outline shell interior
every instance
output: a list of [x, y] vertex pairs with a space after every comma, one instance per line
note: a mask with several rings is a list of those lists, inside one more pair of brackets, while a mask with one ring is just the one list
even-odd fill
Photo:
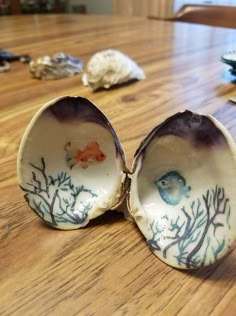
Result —
[[18, 169], [19, 183], [25, 194], [25, 198], [31, 208], [46, 222], [59, 229], [72, 229], [84, 226], [92, 219], [117, 206], [123, 197], [124, 181], [124, 175], [123, 171], [125, 163], [124, 153], [117, 136], [107, 119], [98, 108], [86, 99], [79, 97], [62, 97], [51, 102], [41, 109], [34, 117], [24, 135], [18, 157]]
[[143, 142], [137, 152], [134, 160], [129, 202], [130, 210], [138, 226], [145, 237], [150, 248], [159, 258], [168, 264], [178, 268], [196, 268], [211, 264], [226, 254], [236, 237], [235, 190], [236, 186], [235, 153], [235, 146], [231, 137], [222, 125], [211, 117], [196, 114], [189, 111], [176, 114], [154, 129]]

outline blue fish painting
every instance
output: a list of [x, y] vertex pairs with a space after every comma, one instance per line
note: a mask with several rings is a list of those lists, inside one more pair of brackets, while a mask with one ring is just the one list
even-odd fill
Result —
[[190, 186], [186, 186], [186, 180], [181, 176], [179, 172], [175, 171], [170, 171], [160, 178], [155, 181], [154, 182], [154, 183], [158, 190], [162, 199], [168, 204], [171, 205], [175, 205], [179, 204], [182, 198], [183, 197], [187, 197], [188, 199], [191, 188]]

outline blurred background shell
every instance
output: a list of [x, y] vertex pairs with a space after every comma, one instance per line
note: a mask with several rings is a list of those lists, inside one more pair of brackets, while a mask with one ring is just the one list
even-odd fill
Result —
[[84, 85], [88, 86], [91, 91], [94, 91], [100, 88], [108, 89], [112, 86], [122, 84], [134, 80], [141, 80], [145, 79], [145, 75], [142, 69], [138, 66], [136, 62], [126, 55], [117, 50], [109, 49], [107, 50], [101, 51], [92, 56], [92, 57], [88, 63], [84, 74], [83, 75], [82, 80]]
[[225, 128], [212, 117], [186, 111], [174, 115], [155, 128], [144, 140], [135, 155], [132, 172], [129, 205], [130, 211], [153, 253], [169, 265], [183, 269], [197, 268], [214, 263], [228, 252], [236, 237], [236, 201], [235, 194], [236, 182], [235, 145], [232, 138]]

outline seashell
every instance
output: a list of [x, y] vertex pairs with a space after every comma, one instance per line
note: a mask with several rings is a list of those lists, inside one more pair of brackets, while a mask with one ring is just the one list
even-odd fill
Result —
[[165, 263], [180, 269], [192, 269], [212, 264], [224, 256], [236, 239], [236, 206], [235, 193], [236, 181], [235, 144], [227, 130], [213, 117], [187, 111], [175, 114], [153, 129], [143, 141], [135, 154], [131, 172], [127, 169], [124, 153], [118, 137], [108, 120], [100, 110], [87, 99], [79, 97], [62, 97], [48, 103], [36, 113], [23, 137], [18, 154], [18, 176], [20, 186], [31, 209], [48, 224], [59, 229], [75, 229], [87, 225], [90, 220], [111, 209], [116, 210], [126, 195], [130, 214], [143, 234], [152, 252]]
[[82, 77], [82, 81], [84, 85], [89, 87], [90, 90], [94, 91], [100, 88], [108, 89], [113, 86], [120, 84], [125, 83], [132, 80], [141, 80], [145, 79], [145, 75], [142, 69], [131, 59], [126, 55], [117, 50], [110, 49], [104, 50], [94, 54], [88, 63], [86, 71]]
[[236, 179], [235, 160], [235, 145], [232, 138], [223, 126], [211, 116], [201, 115], [188, 111], [174, 115], [158, 126], [146, 137], [136, 152], [132, 169], [131, 183], [129, 199], [129, 209], [150, 248], [158, 258], [170, 265], [180, 269], [197, 268], [211, 264], [226, 254], [236, 238], [236, 214], [234, 210], [236, 205], [235, 196]]
[[61, 97], [50, 102], [38, 111], [27, 128], [21, 143], [18, 156], [18, 174], [20, 187], [25, 194], [25, 198], [32, 210], [47, 223], [58, 229], [75, 229], [86, 225], [92, 219], [102, 214], [108, 210], [116, 208], [122, 201], [124, 197], [124, 189], [125, 175], [123, 171], [125, 164], [125, 156], [117, 136], [107, 119], [99, 109], [89, 101], [80, 97]]
[[70, 56], [63, 53], [57, 53], [52, 57], [48, 56], [44, 56], [39, 58], [35, 61], [30, 61], [30, 71], [34, 78], [47, 80], [54, 79], [59, 79], [75, 75], [82, 72], [83, 68], [83, 64], [81, 60]]

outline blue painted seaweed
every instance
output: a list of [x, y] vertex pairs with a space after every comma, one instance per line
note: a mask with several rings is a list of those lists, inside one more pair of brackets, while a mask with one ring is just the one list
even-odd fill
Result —
[[[190, 204], [190, 211], [187, 211], [184, 205], [180, 210], [183, 216], [179, 216], [174, 220], [170, 220], [168, 226], [163, 235], [164, 230], [160, 226], [158, 222], [153, 221], [150, 225], [150, 229], [152, 233], [152, 238], [147, 242], [152, 250], [161, 252], [164, 258], [168, 260], [168, 251], [175, 246], [176, 255], [175, 256], [178, 265], [188, 268], [195, 268], [206, 265], [207, 255], [211, 250], [213, 262], [217, 260], [220, 253], [225, 250], [226, 244], [225, 237], [220, 241], [216, 233], [219, 227], [230, 231], [229, 221], [231, 212], [229, 203], [229, 199], [225, 196], [225, 189], [216, 185], [214, 189], [209, 189], [199, 198]], [[159, 242], [161, 238], [167, 241], [171, 241], [163, 248], [160, 247]], [[181, 222], [180, 218], [183, 218]]]
[[[35, 211], [37, 215], [53, 226], [58, 226], [59, 223], [66, 223], [83, 225], [86, 221], [90, 210], [93, 206], [91, 202], [97, 195], [83, 185], [78, 186], [73, 183], [70, 175], [65, 172], [61, 172], [55, 176], [47, 175], [45, 159], [41, 157], [41, 166], [37, 166], [31, 163], [29, 164], [33, 167], [31, 182], [26, 183], [27, 187], [20, 186], [25, 193], [25, 198], [30, 207]], [[87, 194], [87, 202], [85, 203], [79, 201], [79, 197], [82, 193]]]

